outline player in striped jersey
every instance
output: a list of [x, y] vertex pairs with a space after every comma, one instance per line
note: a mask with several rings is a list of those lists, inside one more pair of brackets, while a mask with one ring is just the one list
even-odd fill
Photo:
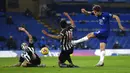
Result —
[[[70, 19], [71, 25], [67, 24], [67, 23], [65, 19], [61, 19], [60, 24], [60, 25], [62, 29], [59, 35], [53, 35], [48, 33], [44, 30], [42, 30], [43, 34], [44, 34], [49, 37], [57, 39], [60, 39], [61, 47], [61, 52], [59, 56], [59, 67], [63, 67], [61, 68], [68, 67], [79, 67], [75, 65], [74, 65], [71, 59], [70, 54], [74, 53], [73, 52], [73, 46], [71, 42], [72, 38], [72, 30], [73, 30], [75, 26], [74, 22], [67, 12], [64, 12], [64, 14], [67, 18], [68, 16], [69, 21]], [[65, 64], [66, 59], [70, 64]]]
[[44, 64], [40, 65], [41, 61], [41, 60], [38, 55], [37, 55], [35, 51], [33, 41], [31, 33], [30, 35], [29, 33], [25, 28], [19, 27], [19, 31], [25, 32], [29, 38], [29, 46], [27, 43], [23, 43], [22, 42], [21, 47], [23, 51], [23, 53], [21, 53], [21, 55], [19, 59], [19, 63], [15, 65], [12, 66], [20, 67], [18, 66], [27, 67], [45, 67], [45, 65]]

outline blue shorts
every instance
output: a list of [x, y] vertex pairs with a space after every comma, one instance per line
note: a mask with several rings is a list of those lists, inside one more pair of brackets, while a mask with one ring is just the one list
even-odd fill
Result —
[[94, 32], [94, 34], [96, 37], [97, 38], [98, 38], [100, 42], [102, 42], [107, 43], [107, 39], [109, 34], [109, 31], [101, 30]]

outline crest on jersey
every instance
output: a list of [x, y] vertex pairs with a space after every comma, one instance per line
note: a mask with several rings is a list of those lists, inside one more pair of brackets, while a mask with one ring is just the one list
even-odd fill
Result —
[[105, 20], [105, 17], [102, 17], [103, 20]]
[[109, 16], [112, 16], [112, 14], [109, 14]]

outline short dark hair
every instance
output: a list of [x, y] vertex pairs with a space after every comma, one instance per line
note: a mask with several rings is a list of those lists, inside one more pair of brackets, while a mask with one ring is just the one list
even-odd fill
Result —
[[67, 23], [65, 19], [61, 19], [60, 23], [59, 23], [61, 27], [62, 28], [66, 28], [67, 27]]
[[94, 11], [100, 12], [102, 9], [100, 5], [94, 5], [92, 9], [92, 10], [96, 10]]

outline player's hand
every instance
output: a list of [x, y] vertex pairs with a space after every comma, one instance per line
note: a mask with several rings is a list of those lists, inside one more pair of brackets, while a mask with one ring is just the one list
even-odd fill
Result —
[[18, 30], [21, 31], [25, 31], [25, 28], [21, 27], [19, 27]]
[[66, 12], [62, 13], [66, 16], [70, 15]]
[[42, 33], [46, 35], [49, 34], [44, 30], [42, 30]]
[[125, 31], [125, 28], [122, 26], [118, 27], [123, 31]]
[[85, 13], [86, 11], [83, 7], [81, 10], [82, 13]]

